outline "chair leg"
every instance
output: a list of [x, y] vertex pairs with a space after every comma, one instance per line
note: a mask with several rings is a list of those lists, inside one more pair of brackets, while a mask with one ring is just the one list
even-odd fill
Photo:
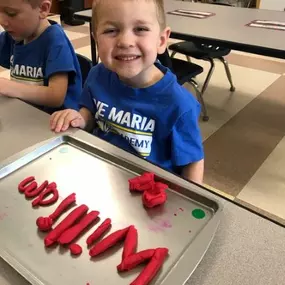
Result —
[[202, 97], [204, 93], [207, 88], [213, 73], [215, 68], [215, 64], [213, 59], [212, 58], [209, 58], [205, 59], [205, 60], [210, 62], [211, 66], [206, 78], [201, 91]]
[[191, 79], [189, 82], [194, 88], [197, 98], [200, 103], [202, 108], [202, 112], [203, 116], [202, 117], [203, 121], [209, 121], [209, 116], [208, 116], [206, 107], [202, 94], [197, 87], [196, 82]]
[[190, 56], [186, 56], [187, 61], [191, 63], [191, 59]]
[[231, 73], [229, 68], [228, 63], [223, 57], [220, 57], [219, 59], [223, 64], [224, 65], [227, 77], [231, 86], [230, 91], [233, 92], [235, 91], [235, 87], [234, 87], [232, 78]]
[[195, 87], [198, 88], [199, 88], [199, 85], [195, 79], [195, 77], [191, 78], [191, 84], [195, 84]]
[[173, 51], [170, 56], [171, 58], [175, 58], [173, 57], [175, 56], [177, 52]]

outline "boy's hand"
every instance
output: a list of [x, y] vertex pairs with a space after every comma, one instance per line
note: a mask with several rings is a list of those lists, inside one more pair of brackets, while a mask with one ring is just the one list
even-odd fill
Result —
[[82, 115], [79, 112], [72, 109], [67, 109], [65, 110], [56, 112], [51, 115], [50, 122], [50, 128], [57, 133], [66, 131], [70, 126], [72, 127], [84, 129], [86, 126], [86, 122]]
[[6, 84], [7, 86], [7, 83], [8, 79], [1, 77], [0, 78], [0, 97], [1, 95], [4, 96], [4, 90]]

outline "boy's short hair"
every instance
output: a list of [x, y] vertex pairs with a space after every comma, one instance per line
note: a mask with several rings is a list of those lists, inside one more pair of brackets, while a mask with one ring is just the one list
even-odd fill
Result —
[[[166, 19], [165, 15], [164, 4], [163, 0], [122, 0], [125, 1], [152, 1], [156, 5], [157, 11], [157, 18], [160, 26], [162, 30], [166, 28]], [[105, 1], [103, 0], [95, 0], [93, 1], [92, 10], [92, 21], [96, 22], [95, 23], [95, 30], [98, 16], [96, 12], [96, 6], [98, 6], [99, 5], [101, 1]], [[119, 1], [117, 0], [112, 0], [115, 1]]]

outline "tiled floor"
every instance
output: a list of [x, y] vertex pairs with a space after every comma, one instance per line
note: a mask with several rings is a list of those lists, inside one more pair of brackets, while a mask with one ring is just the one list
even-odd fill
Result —
[[[209, 86], [205, 95], [205, 100], [211, 121], [200, 123], [204, 140], [205, 152], [205, 183], [210, 190], [244, 205], [285, 225], [285, 166], [285, 98], [284, 94], [285, 84], [285, 61], [281, 60], [233, 51], [228, 57], [236, 91], [232, 94], [229, 90], [229, 85], [222, 64], [218, 62]], [[89, 24], [76, 27], [64, 26], [67, 34], [71, 40], [77, 52], [91, 58], [89, 31]], [[196, 78], [201, 87], [206, 74], [204, 73]], [[207, 71], [209, 67], [207, 62], [197, 61]], [[0, 76], [9, 77], [9, 73], [0, 68]], [[189, 84], [185, 87], [190, 89]]]

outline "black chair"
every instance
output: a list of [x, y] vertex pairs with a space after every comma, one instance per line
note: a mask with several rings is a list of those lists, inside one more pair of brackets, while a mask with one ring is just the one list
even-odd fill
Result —
[[[227, 62], [224, 57], [232, 51], [228, 48], [212, 45], [196, 41], [185, 41], [177, 43], [170, 45], [168, 49], [172, 51], [171, 57], [173, 58], [177, 52], [178, 53], [185, 55], [188, 61], [191, 62], [191, 57], [198, 59], [203, 60], [210, 62], [211, 66], [208, 73], [205, 81], [201, 90], [201, 97], [207, 88], [214, 70], [215, 66], [214, 59], [219, 59], [223, 63], [226, 73], [228, 79], [230, 83], [230, 91], [233, 92], [235, 91], [235, 87], [234, 87], [230, 70]], [[226, 6], [233, 6], [225, 3], [213, 3], [211, 4]]]
[[196, 94], [196, 96], [202, 107], [203, 121], [208, 121], [209, 119], [201, 93], [198, 88], [196, 83], [193, 78], [202, 73], [204, 69], [200, 66], [196, 64], [182, 60], [174, 58], [170, 58], [169, 54], [167, 49], [164, 54], [161, 54], [157, 57], [161, 64], [167, 67], [176, 75], [178, 83], [181, 85], [185, 84], [187, 82], [193, 86]]
[[82, 85], [83, 87], [86, 80], [89, 73], [89, 72], [93, 66], [92, 61], [88, 58], [82, 55], [78, 54], [76, 54], [77, 58], [79, 62], [80, 67], [82, 76]]

